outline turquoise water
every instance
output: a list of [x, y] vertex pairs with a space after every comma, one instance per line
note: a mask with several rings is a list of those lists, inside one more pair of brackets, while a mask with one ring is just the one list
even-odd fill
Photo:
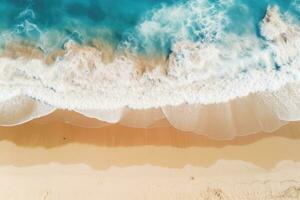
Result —
[[299, 20], [300, 16], [299, 11], [300, 4], [298, 0], [176, 0], [64, 0], [0, 0], [0, 19], [1, 40], [2, 44], [8, 41], [21, 40], [28, 41], [39, 47], [47, 52], [57, 48], [62, 48], [66, 41], [72, 40], [80, 44], [87, 44], [94, 39], [106, 42], [116, 49], [121, 51], [124, 49], [137, 53], [142, 53], [147, 55], [158, 54], [168, 55], [174, 43], [183, 40], [190, 40], [194, 42], [223, 42], [223, 35], [231, 32], [238, 35], [249, 34], [260, 38], [259, 27], [260, 22], [265, 15], [267, 7], [271, 5], [278, 5], [281, 11], [290, 13], [294, 17]]

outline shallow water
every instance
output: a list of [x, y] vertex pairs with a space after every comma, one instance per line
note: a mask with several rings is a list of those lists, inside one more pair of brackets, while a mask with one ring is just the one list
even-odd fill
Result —
[[115, 1], [105, 0], [65, 0], [61, 1], [57, 0], [0, 0], [0, 25], [2, 32], [1, 40], [2, 44], [8, 41], [20, 40], [33, 41], [35, 45], [47, 52], [57, 48], [62, 48], [66, 41], [71, 40], [81, 44], [88, 43], [94, 39], [106, 42], [115, 48], [129, 50], [136, 53], [157, 54], [169, 55], [173, 44], [182, 40], [191, 40], [195, 42], [222, 42], [223, 35], [227, 33], [256, 35], [259, 36], [259, 24], [266, 12], [267, 7], [271, 5], [278, 5], [282, 11], [291, 13], [299, 19], [299, 4], [298, 0], [266, 0], [258, 1], [236, 0], [143, 0], [139, 1], [131, 0], [119, 0]]

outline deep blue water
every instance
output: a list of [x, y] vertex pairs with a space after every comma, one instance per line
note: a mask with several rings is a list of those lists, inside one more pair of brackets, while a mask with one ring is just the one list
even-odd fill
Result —
[[[201, 0], [0, 0], [0, 31], [2, 32], [1, 39], [2, 44], [6, 42], [8, 35], [14, 40], [19, 39], [32, 42], [38, 46], [44, 45], [43, 49], [52, 48], [61, 48], [64, 42], [70, 39], [83, 44], [88, 43], [93, 39], [105, 41], [110, 44], [115, 48], [122, 49], [126, 48], [134, 52], [151, 54], [156, 53], [163, 53], [167, 55], [173, 43], [181, 40], [188, 39], [192, 41], [211, 42], [222, 42], [222, 34], [230, 32], [241, 35], [244, 34], [252, 34], [259, 37], [259, 23], [265, 15], [266, 10], [269, 5], [275, 5], [279, 6], [282, 12], [287, 12], [299, 20], [299, 8], [296, 7], [300, 5], [299, 0]], [[52, 31], [45, 37], [42, 36], [48, 31]], [[46, 45], [44, 41], [49, 40]]]

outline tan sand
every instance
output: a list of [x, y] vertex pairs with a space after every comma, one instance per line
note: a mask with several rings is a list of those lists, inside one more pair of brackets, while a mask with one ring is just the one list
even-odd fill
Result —
[[[271, 134], [262, 133], [250, 136], [243, 137], [230, 141], [221, 141], [211, 140], [204, 137], [181, 132], [171, 127], [144, 129], [129, 128], [117, 125], [95, 129], [77, 127], [54, 120], [48, 124], [42, 124], [50, 119], [38, 120], [14, 127], [0, 127], [0, 189], [0, 199], [120, 199], [123, 195], [124, 199], [203, 199], [209, 197], [209, 199], [223, 199], [218, 197], [223, 195], [224, 199], [233, 199], [241, 193], [237, 194], [235, 188], [227, 187], [226, 181], [237, 181], [243, 176], [246, 182], [261, 180], [266, 181], [258, 184], [243, 185], [239, 182], [237, 186], [242, 191], [245, 199], [253, 199], [253, 195], [250, 191], [257, 190], [257, 198], [266, 197], [275, 199], [281, 195], [293, 195], [300, 199], [300, 165], [294, 162], [300, 162], [300, 123], [292, 123]], [[277, 168], [283, 165], [284, 169], [279, 172]], [[281, 164], [288, 160], [290, 164]], [[211, 185], [215, 185], [210, 192]], [[204, 167], [209, 167], [209, 172]], [[29, 198], [24, 198], [25, 194]]]

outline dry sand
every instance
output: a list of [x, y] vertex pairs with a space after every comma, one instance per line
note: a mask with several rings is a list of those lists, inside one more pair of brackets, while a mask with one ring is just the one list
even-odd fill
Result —
[[[231, 141], [221, 141], [211, 140], [201, 136], [181, 132], [173, 128], [169, 127], [146, 129], [136, 129], [116, 125], [95, 129], [78, 127], [58, 121], [53, 121], [44, 125], [45, 120], [37, 120], [17, 127], [0, 127], [0, 199], [123, 199], [206, 199], [234, 199], [242, 196], [246, 199], [253, 199], [254, 191], [257, 198], [288, 199], [300, 199], [300, 129], [300, 123], [292, 123], [271, 134], [262, 133], [235, 139]], [[258, 181], [255, 185], [252, 181]]]

